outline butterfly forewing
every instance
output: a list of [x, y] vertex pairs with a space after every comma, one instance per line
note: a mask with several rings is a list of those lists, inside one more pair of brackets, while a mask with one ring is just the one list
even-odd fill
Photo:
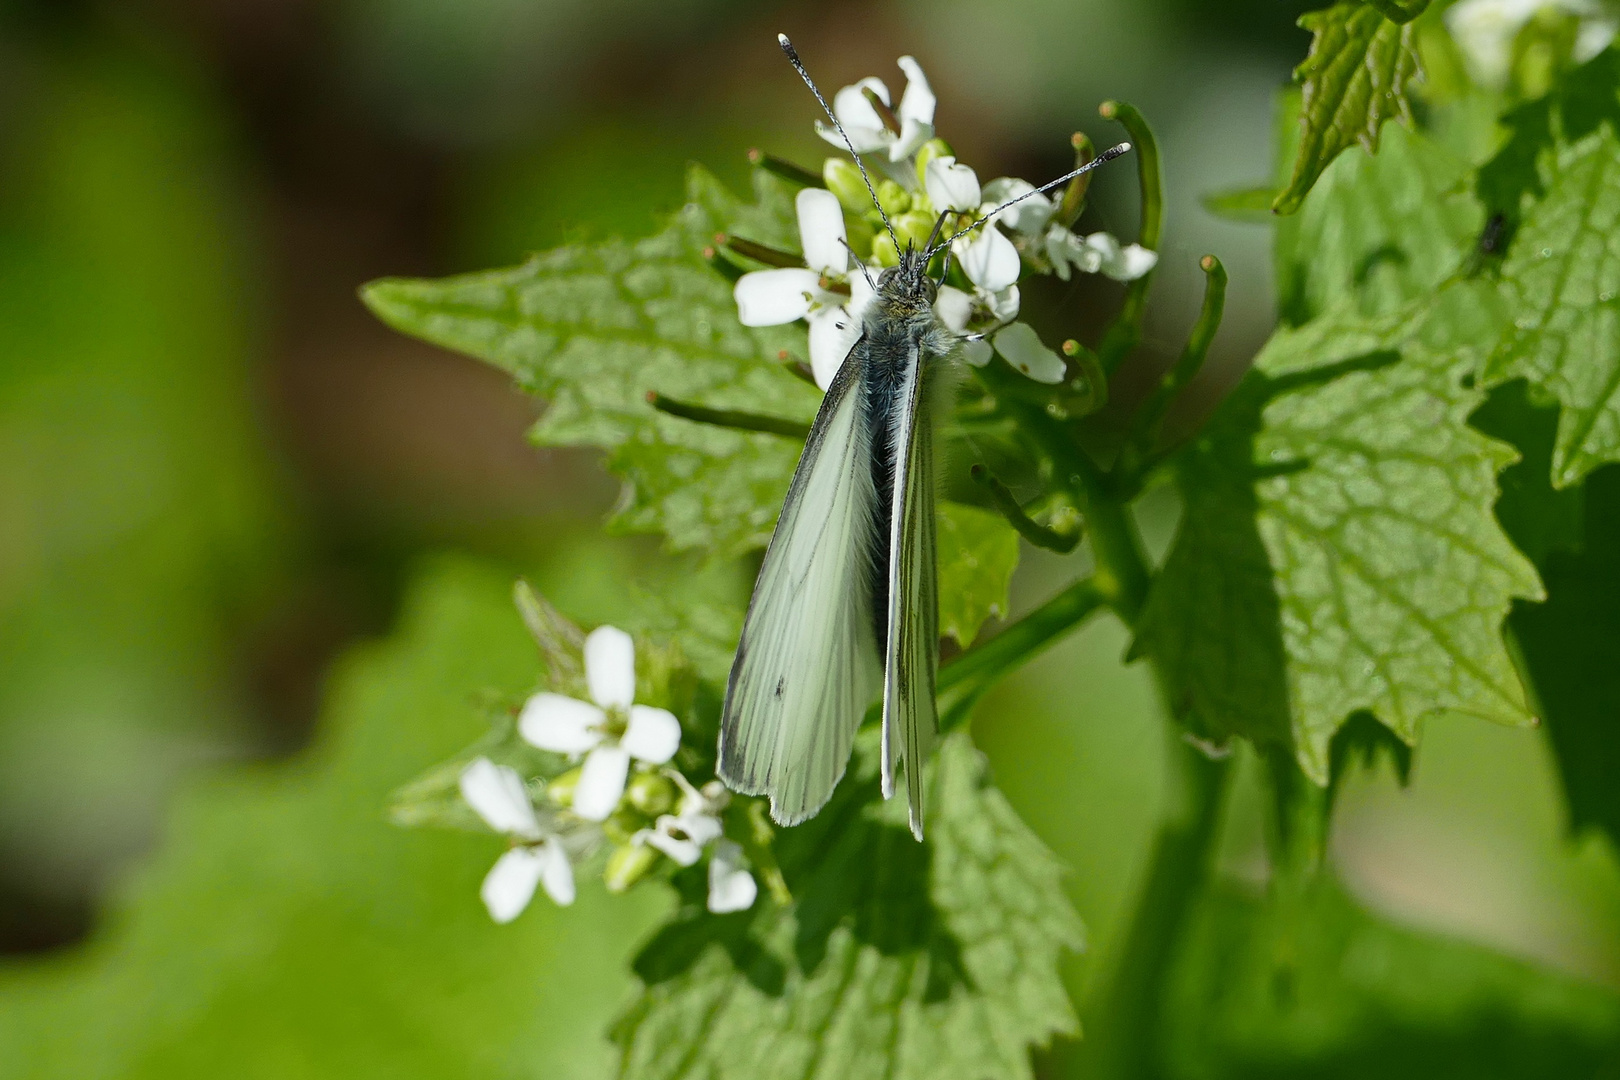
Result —
[[759, 574], [729, 682], [720, 736], [719, 775], [736, 791], [769, 796], [774, 820], [789, 825], [810, 817], [826, 803], [846, 767], [855, 730], [882, 683], [881, 658], [875, 628], [870, 567], [877, 554], [871, 524], [878, 496], [871, 474], [873, 435], [862, 407], [859, 364], [846, 362], [829, 388], [810, 433]]
[[883, 706], [883, 784], [885, 796], [893, 793], [896, 762], [903, 762], [912, 833], [922, 839], [923, 803], [922, 764], [931, 750], [938, 726], [935, 699], [938, 633], [934, 454], [931, 391], [935, 376], [918, 352], [913, 353], [902, 383], [889, 433], [895, 449], [894, 483], [889, 548], [888, 607]]

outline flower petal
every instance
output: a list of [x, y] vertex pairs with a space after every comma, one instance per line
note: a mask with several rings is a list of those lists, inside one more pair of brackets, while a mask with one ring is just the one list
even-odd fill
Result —
[[935, 136], [934, 125], [907, 118], [902, 120], [902, 129], [899, 137], [889, 148], [890, 161], [897, 162], [909, 157]]
[[744, 910], [752, 906], [757, 896], [757, 885], [750, 873], [746, 870], [740, 846], [730, 841], [723, 840], [715, 845], [715, 851], [709, 865], [709, 889], [707, 906], [712, 913], [719, 914]]
[[[641, 834], [645, 843], [663, 853], [678, 865], [684, 867], [694, 865], [701, 858], [702, 846], [691, 839], [671, 835], [660, 828]], [[658, 825], [662, 826], [665, 819], [661, 818]]]
[[544, 863], [541, 881], [552, 900], [560, 906], [570, 906], [576, 897], [574, 877], [571, 864], [563, 845], [555, 841], [547, 841], [537, 849]]
[[843, 307], [822, 308], [809, 316], [809, 356], [812, 372], [819, 388], [827, 390], [861, 333], [860, 321], [849, 314]]
[[987, 224], [978, 239], [960, 238], [952, 247], [965, 273], [974, 284], [992, 293], [1001, 291], [1018, 280], [1021, 264], [1018, 252], [1012, 241], [993, 225]]
[[574, 794], [572, 809], [579, 817], [595, 821], [603, 821], [614, 812], [624, 792], [630, 764], [630, 753], [616, 745], [605, 744], [594, 749], [586, 756]]
[[855, 273], [849, 279], [850, 298], [843, 306], [857, 323], [862, 319], [867, 308], [876, 294], [873, 285], [868, 281], [865, 273]]
[[634, 642], [629, 634], [615, 627], [604, 625], [592, 631], [586, 638], [583, 648], [586, 680], [593, 700], [604, 708], [628, 709], [634, 700], [635, 679]]
[[539, 748], [566, 754], [580, 754], [596, 746], [603, 738], [598, 729], [605, 719], [604, 711], [593, 704], [550, 692], [534, 694], [525, 704], [518, 720], [519, 732], [526, 741]]
[[679, 748], [681, 733], [680, 723], [674, 714], [665, 709], [643, 705], [634, 705], [629, 709], [628, 725], [618, 744], [635, 759], [651, 764], [663, 764], [671, 759]]
[[1066, 365], [1060, 356], [1045, 346], [1034, 329], [1027, 324], [1015, 322], [997, 332], [994, 338], [995, 350], [1012, 366], [1037, 382], [1055, 384], [1062, 381], [1066, 372]]
[[953, 156], [943, 155], [929, 161], [925, 169], [925, 190], [936, 211], [950, 210], [963, 211], [977, 210], [981, 202], [981, 189], [976, 173], [971, 167], [957, 163]]
[[997, 323], [1009, 322], [1017, 316], [1020, 308], [1020, 293], [1017, 285], [1012, 285], [983, 298]]
[[810, 311], [813, 297], [819, 292], [819, 275], [811, 269], [781, 268], [746, 273], [734, 285], [734, 297], [738, 307], [739, 321], [746, 326], [767, 326], [788, 323], [803, 317]]
[[991, 181], [983, 187], [983, 200], [992, 209], [1015, 199], [1020, 201], [995, 215], [993, 219], [1020, 233], [1032, 236], [1039, 235], [1046, 226], [1055, 211], [1054, 203], [1044, 194], [1029, 194], [1035, 191], [1033, 184], [1018, 178], [1003, 177]]
[[849, 250], [846, 244], [846, 233], [842, 207], [836, 195], [824, 188], [804, 188], [794, 198], [801, 243], [806, 263], [812, 271], [841, 276], [847, 272], [849, 264]]
[[1115, 280], [1126, 282], [1137, 280], [1153, 270], [1158, 260], [1158, 253], [1134, 243], [1127, 246], [1122, 250], [1118, 259], [1112, 264], [1105, 263], [1102, 268], [1104, 273]]
[[946, 328], [960, 334], [965, 332], [971, 318], [973, 306], [973, 297], [964, 291], [948, 285], [942, 285], [938, 290], [934, 306], [935, 316]]
[[871, 90], [884, 105], [891, 105], [892, 101], [888, 88], [880, 78], [866, 77], [853, 84], [842, 87], [833, 97], [833, 112], [846, 129], [857, 127], [882, 129], [884, 125], [880, 115], [865, 95], [865, 90]]
[[512, 768], [495, 764], [486, 757], [478, 757], [461, 772], [459, 784], [462, 797], [495, 832], [537, 840], [542, 834], [521, 775]]
[[480, 895], [492, 919], [503, 925], [513, 920], [526, 908], [546, 870], [546, 858], [538, 850], [527, 848], [515, 848], [502, 855], [483, 880], [480, 890]]
[[897, 116], [903, 123], [908, 120], [931, 126], [935, 115], [937, 99], [921, 67], [913, 57], [907, 55], [899, 58], [897, 63], [908, 79], [896, 112]]
[[993, 348], [989, 342], [981, 338], [962, 341], [959, 346], [959, 356], [968, 364], [977, 367], [981, 367], [988, 363], [994, 352]]
[[[885, 127], [853, 127], [846, 123], [844, 127], [850, 142], [858, 154], [871, 153], [891, 145], [893, 136]], [[845, 142], [833, 126], [817, 121], [814, 126], [818, 135], [842, 151], [847, 149]]]

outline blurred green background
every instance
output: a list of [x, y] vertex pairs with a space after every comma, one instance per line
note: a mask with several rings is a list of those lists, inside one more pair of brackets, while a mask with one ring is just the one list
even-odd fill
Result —
[[[915, 53], [940, 93], [940, 129], [983, 175], [1055, 176], [1076, 128], [1106, 138], [1095, 103], [1130, 99], [1156, 123], [1166, 158], [1170, 218], [1147, 356], [1173, 349], [1197, 305], [1199, 254], [1217, 251], [1233, 275], [1228, 318], [1198, 395], [1207, 403], [1231, 383], [1273, 323], [1266, 229], [1216, 221], [1198, 196], [1270, 176], [1272, 96], [1308, 43], [1292, 21], [1307, 4], [1262, 0], [966, 0], [748, 4], [732, 0], [7, 0], [0, 4], [0, 1076], [241, 1076], [606, 1076], [613, 1062], [601, 1032], [630, 989], [624, 962], [661, 907], [651, 893], [535, 909], [513, 928], [490, 925], [475, 895], [494, 842], [396, 832], [382, 821], [386, 792], [479, 733], [471, 696], [484, 685], [520, 692], [534, 677], [522, 630], [503, 599], [518, 572], [584, 623], [624, 617], [637, 594], [692, 579], [651, 540], [603, 537], [616, 486], [591, 455], [530, 448], [522, 437], [536, 410], [494, 371], [386, 332], [355, 300], [355, 287], [379, 275], [447, 273], [496, 265], [571, 239], [647, 233], [679, 201], [684, 163], [697, 158], [740, 185], [751, 146], [814, 163], [813, 105], [771, 41], [786, 29], [827, 88], [875, 73], [897, 85], [894, 57]], [[1606, 840], [1572, 835], [1543, 736], [1457, 718], [1432, 723], [1406, 791], [1385, 771], [1355, 777], [1336, 823], [1331, 856], [1354, 897], [1399, 924], [1478, 944], [1599, 991], [1620, 992], [1620, 876]], [[1094, 623], [1003, 686], [980, 710], [974, 732], [1013, 803], [1073, 869], [1069, 882], [1093, 943], [1070, 967], [1078, 1001], [1100, 980], [1148, 853], [1164, 731], [1144, 672], [1122, 666], [1123, 629]], [[1265, 874], [1259, 795], [1245, 784], [1230, 805], [1220, 867], [1236, 887], [1253, 889]], [[1016, 597], [1031, 607], [1077, 570], [1067, 561], [1027, 551]], [[1134, 211], [1129, 175], [1098, 178], [1096, 221], [1128, 235]], [[1152, 543], [1167, 542], [1176, 507], [1151, 498], [1143, 512]], [[1113, 294], [1088, 281], [1067, 299], [1102, 310]], [[742, 569], [719, 587], [746, 590]]]

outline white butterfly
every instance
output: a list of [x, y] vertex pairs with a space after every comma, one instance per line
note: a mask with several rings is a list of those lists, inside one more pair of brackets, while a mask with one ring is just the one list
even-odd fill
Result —
[[[938, 660], [934, 417], [948, 404], [941, 364], [961, 340], [938, 323], [933, 308], [939, 284], [927, 274], [931, 257], [1014, 202], [1041, 193], [1130, 149], [1122, 143], [1077, 171], [1026, 192], [936, 244], [946, 215], [942, 213], [926, 245], [901, 251], [899, 265], [882, 271], [856, 340], [827, 391], [806, 442], [756, 584], [727, 688], [719, 740], [719, 776], [736, 791], [769, 797], [772, 817], [784, 826], [803, 822], [825, 805], [846, 769], [854, 736], [869, 705], [882, 690], [882, 794], [893, 796], [897, 771], [904, 770], [912, 834], [923, 838], [922, 767], [939, 729], [934, 691]], [[843, 130], [784, 35], [779, 43], [842, 135]], [[865, 178], [866, 170], [851, 144], [850, 151]]]

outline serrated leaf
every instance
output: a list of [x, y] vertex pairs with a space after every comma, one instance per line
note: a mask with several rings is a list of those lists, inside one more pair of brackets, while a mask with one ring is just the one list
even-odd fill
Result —
[[753, 913], [716, 917], [702, 910], [702, 881], [692, 881], [683, 914], [655, 938], [635, 964], [645, 991], [616, 1029], [625, 1080], [662, 1080], [699, 1075], [719, 1080], [770, 1076], [775, 1080], [913, 1080], [995, 1080], [1030, 1077], [1029, 1047], [1077, 1027], [1057, 972], [1058, 957], [1081, 943], [1080, 925], [1060, 887], [1058, 864], [984, 778], [984, 763], [964, 735], [947, 737], [930, 768], [929, 840], [922, 846], [909, 839], [902, 807], [877, 801], [875, 749], [868, 737], [829, 807], [810, 823], [778, 834], [776, 845], [784, 874], [799, 900], [791, 911], [762, 905]]
[[419, 578], [402, 605], [400, 628], [388, 641], [360, 649], [334, 674], [319, 744], [293, 762], [230, 771], [188, 788], [164, 829], [163, 845], [119, 898], [97, 937], [79, 951], [31, 961], [10, 958], [0, 973], [0, 1078], [122, 1080], [346, 1078], [540, 1076], [607, 1077], [612, 1063], [600, 1031], [624, 994], [626, 956], [661, 908], [651, 893], [611, 899], [587, 885], [569, 910], [539, 899], [511, 926], [494, 926], [478, 899], [479, 882], [506, 844], [492, 837], [406, 832], [385, 821], [380, 809], [397, 780], [453, 752], [483, 725], [467, 698], [469, 687], [492, 686], [516, 695], [533, 684], [536, 652], [511, 606], [509, 573], [459, 561], [438, 564]]
[[1447, 709], [1512, 724], [1529, 721], [1525, 699], [1499, 632], [1513, 598], [1541, 595], [1534, 569], [1509, 542], [1492, 515], [1497, 472], [1513, 460], [1513, 450], [1470, 429], [1465, 421], [1484, 396], [1471, 382], [1478, 361], [1469, 344], [1494, 338], [1496, 319], [1489, 289], [1463, 283], [1396, 315], [1371, 320], [1344, 310], [1277, 334], [1257, 358], [1255, 370], [1183, 463], [1184, 520], [1144, 619], [1135, 651], [1157, 656], [1171, 672], [1175, 706], [1208, 731], [1291, 745], [1305, 773], [1320, 784], [1328, 781], [1330, 740], [1351, 713], [1366, 709], [1410, 744], [1425, 716]]
[[1468, 164], [1427, 137], [1398, 126], [1387, 131], [1375, 156], [1355, 148], [1338, 156], [1324, 172], [1297, 214], [1278, 221], [1274, 247], [1279, 313], [1284, 322], [1297, 326], [1349, 300], [1367, 315], [1387, 314], [1434, 290], [1459, 267], [1483, 227], [1484, 215], [1470, 191]]
[[512, 373], [523, 388], [550, 403], [532, 436], [543, 445], [599, 446], [609, 451], [609, 466], [626, 479], [625, 494], [614, 523], [625, 530], [664, 533], [672, 547], [729, 556], [764, 546], [801, 447], [792, 439], [725, 429], [660, 414], [646, 401], [649, 391], [708, 407], [763, 413], [809, 422], [820, 400], [815, 390], [790, 375], [776, 357], [782, 349], [803, 350], [802, 332], [791, 327], [745, 328], [738, 323], [730, 285], [701, 255], [718, 231], [730, 229], [779, 246], [790, 243], [791, 206], [768, 175], [759, 173], [759, 201], [751, 208], [737, 203], [704, 171], [694, 166], [689, 176], [689, 201], [663, 233], [643, 241], [557, 249], [519, 267], [438, 280], [384, 280], [366, 287], [363, 298], [378, 316], [396, 328], [487, 361]]
[[1191, 1079], [1377, 1077], [1425, 1080], [1440, 1075], [1508, 1080], [1600, 1075], [1620, 1038], [1620, 1000], [1612, 991], [1467, 942], [1403, 927], [1362, 909], [1334, 883], [1325, 882], [1297, 908], [1267, 902], [1227, 889], [1214, 891], [1203, 905], [1180, 960], [1167, 1012], [1176, 1017], [1168, 1039], [1166, 1076]]
[[1501, 267], [1503, 293], [1514, 312], [1513, 326], [1489, 362], [1485, 375], [1494, 382], [1523, 376], [1551, 391], [1564, 404], [1552, 461], [1552, 482], [1560, 488], [1577, 482], [1600, 463], [1620, 460], [1620, 142], [1607, 124], [1583, 139], [1558, 150], [1544, 197], [1530, 206]]
[[1389, 119], [1413, 123], [1406, 88], [1420, 72], [1413, 23], [1397, 24], [1360, 0], [1347, 0], [1332, 7], [1302, 15], [1298, 25], [1314, 34], [1309, 54], [1295, 72], [1295, 80], [1303, 85], [1303, 131], [1290, 182], [1272, 206], [1278, 214], [1295, 212], [1326, 166], [1351, 145], [1358, 143], [1370, 153], [1377, 151], [1380, 128]]
[[954, 637], [963, 647], [972, 643], [985, 621], [992, 617], [1005, 618], [1009, 610], [1009, 589], [1019, 556], [1019, 535], [1001, 515], [983, 509], [949, 501], [939, 503], [937, 517], [939, 588], [939, 624], [941, 635]]

